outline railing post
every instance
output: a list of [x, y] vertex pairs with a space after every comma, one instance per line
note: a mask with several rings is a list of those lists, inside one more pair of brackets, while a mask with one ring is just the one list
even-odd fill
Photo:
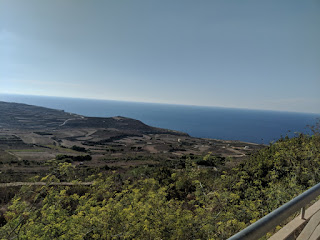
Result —
[[301, 219], [306, 219], [304, 218], [305, 216], [305, 207], [302, 207], [301, 210], [301, 216], [300, 214]]

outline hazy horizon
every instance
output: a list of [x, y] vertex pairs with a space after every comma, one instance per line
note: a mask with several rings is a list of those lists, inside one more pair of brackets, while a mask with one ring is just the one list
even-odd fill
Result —
[[166, 105], [192, 107], [216, 108], [219, 109], [219, 108], [224, 109], [244, 110], [253, 111], [263, 111], [276, 112], [304, 114], [309, 114], [316, 115], [320, 116], [320, 113], [314, 112], [304, 112], [279, 110], [267, 109], [246, 108], [244, 106], [243, 108], [239, 107], [230, 107], [216, 106], [202, 105], [182, 104], [169, 103], [157, 102], [151, 102], [133, 101], [123, 100], [105, 99], [91, 98], [71, 97], [58, 96], [42, 95], [29, 95], [25, 94], [7, 93], [1, 93], [0, 91], [0, 101], [4, 101], [1, 99], [1, 95], [15, 96], [26, 97], [42, 97], [47, 98], [45, 97], [52, 98], [69, 99], [73, 99], [99, 101], [110, 101], [117, 102], [130, 103], [145, 104]]
[[125, 101], [263, 110], [315, 113], [320, 113], [320, 27], [320, 2], [315, 0], [307, 1], [255, 1], [247, 0], [239, 2], [223, 0], [195, 2], [187, 0], [165, 1], [91, 1], [73, 0], [67, 1], [1, 0], [0, 8], [0, 93]]

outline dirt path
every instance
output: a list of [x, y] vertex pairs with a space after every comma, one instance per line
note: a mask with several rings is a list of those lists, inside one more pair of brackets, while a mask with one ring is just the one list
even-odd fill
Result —
[[68, 121], [77, 120], [77, 118], [71, 118], [66, 120], [61, 124], [59, 125], [60, 127], [65, 125]]
[[22, 159], [22, 158], [9, 151], [6, 151], [7, 153], [13, 156], [19, 160], [20, 162]]
[[97, 130], [90, 130], [92, 131], [89, 130], [87, 134], [86, 133], [85, 137], [88, 137], [97, 132]]
[[80, 182], [76, 183], [70, 182], [54, 182], [50, 183], [40, 182], [12, 182], [10, 183], [0, 183], [0, 188], [3, 187], [23, 186], [43, 186], [47, 185], [54, 186], [72, 186], [81, 185], [88, 186], [93, 184], [93, 182]]
[[235, 157], [242, 157], [247, 155], [242, 152], [238, 150], [231, 148], [226, 148], [226, 150], [227, 150], [234, 153], [239, 154], [236, 156], [232, 156]]

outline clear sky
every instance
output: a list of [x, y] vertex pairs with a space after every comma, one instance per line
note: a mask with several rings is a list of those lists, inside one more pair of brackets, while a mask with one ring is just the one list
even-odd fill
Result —
[[280, 110], [320, 113], [320, 0], [266, 0], [262, 1], [234, 0], [124, 0], [120, 1], [96, 0], [37, 0], [0, 0], [0, 93], [10, 93], [103, 99], [180, 104]]

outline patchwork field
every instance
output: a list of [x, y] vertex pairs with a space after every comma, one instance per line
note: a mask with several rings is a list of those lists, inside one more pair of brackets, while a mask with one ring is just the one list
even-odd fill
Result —
[[[6, 115], [0, 115], [0, 158], [0, 182], [7, 182], [14, 177], [19, 176], [22, 180], [34, 175], [44, 175], [50, 167], [50, 162], [62, 155], [75, 166], [88, 169], [98, 169], [102, 170], [112, 168], [121, 170], [135, 166], [158, 163], [165, 160], [174, 160], [182, 157], [203, 155], [210, 154], [226, 158], [242, 159], [263, 146], [255, 144], [235, 141], [228, 141], [209, 139], [194, 138], [185, 133], [169, 130], [151, 127], [136, 120], [122, 117], [104, 118], [91, 118], [56, 110], [22, 104], [0, 102], [0, 108]], [[83, 160], [88, 156], [91, 160]]]

